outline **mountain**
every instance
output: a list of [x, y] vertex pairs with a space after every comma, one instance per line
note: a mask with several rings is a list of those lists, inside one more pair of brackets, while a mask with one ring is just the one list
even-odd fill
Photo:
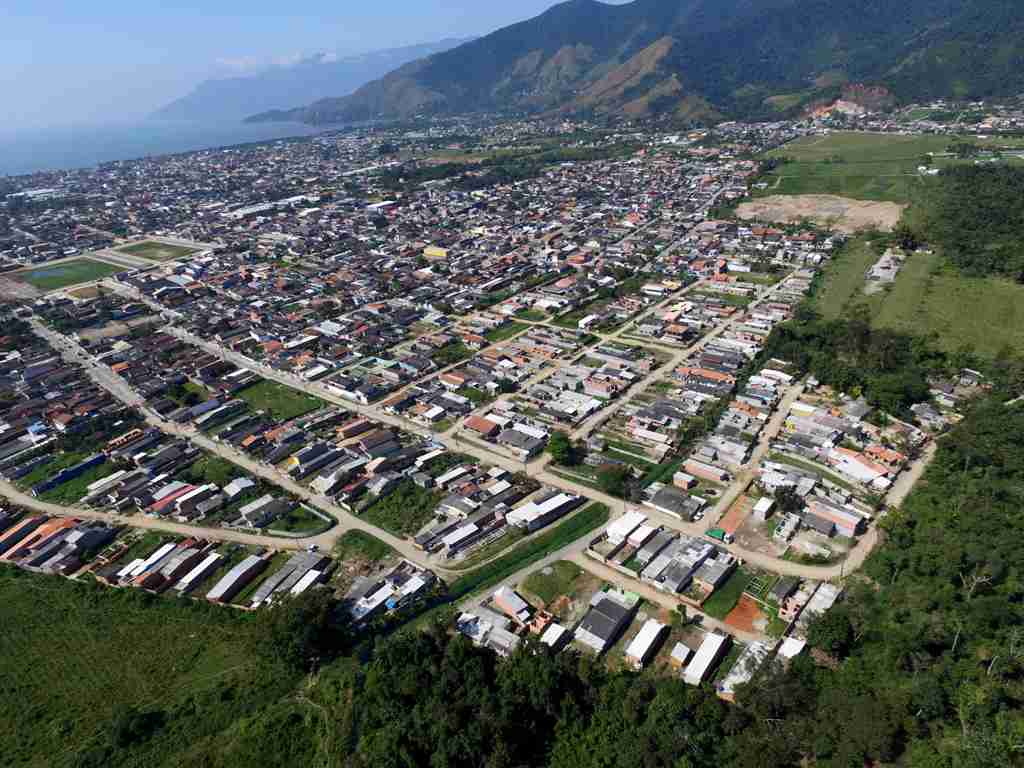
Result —
[[447, 39], [439, 42], [384, 50], [339, 58], [331, 54], [316, 54], [287, 67], [276, 67], [252, 76], [209, 80], [202, 83], [191, 93], [165, 106], [151, 116], [156, 119], [171, 120], [240, 120], [255, 112], [283, 107], [294, 107], [330, 96], [345, 95], [411, 61], [456, 47], [466, 39]]
[[321, 124], [485, 110], [648, 116], [667, 113], [683, 118], [789, 115], [824, 98], [837, 98], [847, 84], [864, 85], [875, 95], [889, 92], [900, 101], [948, 97], [983, 97], [1024, 92], [1024, 19], [1015, 0], [747, 0], [641, 0], [614, 6], [588, 0], [569, 0], [536, 17], [451, 49], [407, 64], [345, 97], [324, 99], [301, 109], [255, 115], [253, 121], [286, 119]]

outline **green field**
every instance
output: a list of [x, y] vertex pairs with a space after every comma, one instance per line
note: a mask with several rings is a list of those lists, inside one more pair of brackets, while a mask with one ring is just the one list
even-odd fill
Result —
[[139, 243], [118, 248], [119, 252], [145, 259], [157, 261], [165, 261], [188, 257], [200, 251], [201, 249], [183, 246], [170, 245], [154, 241], [146, 241]]
[[866, 307], [874, 325], [924, 337], [933, 337], [937, 346], [950, 353], [968, 348], [984, 356], [992, 357], [1005, 347], [1024, 348], [1024, 286], [998, 277], [970, 277], [945, 264], [939, 254], [917, 253], [910, 255], [891, 287], [871, 296], [864, 295], [865, 272], [878, 258], [878, 253], [861, 238], [850, 242], [837, 259], [827, 268], [822, 284], [813, 300], [815, 310], [825, 319], [836, 319], [856, 307]]
[[865, 273], [880, 257], [861, 237], [847, 244], [825, 271], [823, 281], [814, 298], [814, 307], [825, 319], [834, 319], [842, 315], [845, 308], [859, 297], [864, 297]]
[[352, 559], [359, 559], [376, 563], [395, 556], [396, 552], [388, 545], [377, 538], [360, 530], [354, 529], [347, 532], [339, 538], [334, 547], [333, 555], [340, 561], [344, 561]]
[[742, 569], [738, 569], [730, 576], [728, 580], [707, 599], [702, 606], [703, 612], [716, 619], [723, 620], [735, 607], [751, 579], [751, 575]]
[[560, 596], [571, 594], [575, 583], [584, 573], [583, 569], [569, 561], [559, 561], [554, 563], [549, 567], [534, 572], [525, 579], [522, 585], [523, 589], [538, 597], [548, 605]]
[[286, 421], [312, 412], [324, 406], [324, 402], [317, 398], [273, 381], [264, 380], [239, 392], [237, 396], [247, 402], [253, 410], [266, 412], [275, 420]]
[[102, 279], [123, 270], [123, 268], [100, 262], [87, 259], [75, 259], [73, 260], [11, 274], [11, 278], [27, 283], [42, 291], [50, 291], [78, 284]]
[[969, 348], [983, 356], [992, 357], [1006, 347], [1016, 350], [1024, 348], [1024, 285], [996, 277], [968, 277], [943, 264], [940, 256], [914, 255], [907, 263], [890, 292], [884, 294], [878, 307], [871, 305], [878, 325], [924, 336], [934, 335], [937, 345], [949, 353]]
[[917, 169], [928, 152], [944, 152], [950, 144], [956, 141], [955, 137], [926, 135], [910, 136], [841, 132], [825, 136], [804, 137], [769, 153], [769, 157], [788, 158], [794, 161], [780, 166], [767, 176], [769, 187], [760, 194], [827, 194], [874, 201], [908, 202], [914, 186], [920, 182]]
[[496, 343], [507, 340], [532, 327], [527, 323], [513, 322], [505, 326], [489, 331], [485, 334], [485, 338], [492, 343]]
[[26, 768], [189, 764], [256, 765], [243, 754], [259, 731], [281, 725], [274, 717], [261, 726], [248, 719], [294, 692], [299, 675], [263, 661], [255, 651], [258, 640], [252, 616], [233, 610], [154, 597], [135, 590], [116, 590], [4, 568], [0, 570], [0, 602], [4, 607], [4, 620], [0, 625], [0, 682], [6, 712], [0, 719], [0, 747], [5, 765]]

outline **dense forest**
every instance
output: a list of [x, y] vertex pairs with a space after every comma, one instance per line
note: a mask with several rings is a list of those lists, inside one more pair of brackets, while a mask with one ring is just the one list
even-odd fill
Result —
[[1006, 164], [984, 166], [964, 165], [943, 170], [935, 182], [924, 185], [913, 204], [910, 217], [917, 238], [936, 247], [964, 272], [973, 275], [1000, 275], [1024, 282], [1024, 169]]

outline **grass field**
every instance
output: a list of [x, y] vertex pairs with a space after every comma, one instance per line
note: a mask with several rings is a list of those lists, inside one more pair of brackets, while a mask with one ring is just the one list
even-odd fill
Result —
[[188, 257], [199, 252], [200, 249], [183, 246], [170, 245], [154, 241], [146, 241], [139, 243], [118, 248], [119, 252], [145, 259], [157, 261], [165, 261]]
[[1011, 281], [993, 277], [967, 277], [947, 265], [939, 254], [917, 253], [910, 255], [892, 286], [872, 296], [864, 295], [865, 273], [879, 256], [862, 238], [851, 241], [842, 254], [826, 271], [823, 284], [814, 298], [814, 307], [825, 319], [836, 319], [856, 306], [866, 307], [874, 325], [920, 336], [933, 337], [937, 346], [950, 353], [969, 348], [984, 356], [991, 357], [1007, 346], [1016, 349], [1024, 347], [1024, 286]]
[[73, 260], [48, 266], [44, 265], [34, 269], [10, 274], [11, 278], [29, 284], [42, 291], [50, 291], [81, 283], [102, 279], [123, 270], [123, 268], [100, 262], [87, 259], [75, 259]]
[[532, 327], [527, 323], [513, 322], [505, 326], [489, 331], [485, 334], [485, 338], [492, 343], [496, 343], [507, 340]]
[[717, 619], [722, 620], [733, 610], [750, 581], [752, 576], [742, 569], [737, 569], [731, 577], [704, 602], [702, 609], [705, 613]]
[[575, 583], [584, 573], [583, 569], [569, 561], [557, 561], [547, 568], [536, 571], [528, 576], [524, 581], [522, 585], [524, 589], [549, 604], [560, 596], [571, 594]]
[[238, 611], [153, 597], [136, 590], [116, 590], [4, 568], [0, 569], [0, 602], [4, 607], [4, 620], [0, 625], [0, 678], [6, 706], [0, 725], [0, 747], [5, 765], [26, 768], [114, 765], [168, 765], [187, 755], [198, 766], [207, 751], [225, 759], [239, 723], [293, 692], [299, 676], [259, 660], [253, 618]]
[[935, 336], [936, 343], [946, 351], [954, 352], [968, 347], [983, 356], [992, 357], [1006, 347], [1019, 350], [1024, 344], [1024, 286], [1005, 279], [966, 277], [942, 263], [941, 257], [916, 255], [909, 259], [890, 292], [870, 300], [876, 324], [923, 336]]
[[317, 398], [275, 382], [266, 380], [240, 391], [237, 396], [247, 402], [253, 410], [264, 411], [277, 421], [286, 421], [307, 414], [324, 406], [324, 402]]
[[396, 555], [395, 551], [387, 544], [371, 535], [359, 530], [349, 530], [336, 541], [333, 553], [341, 561], [357, 558], [372, 562], [379, 562]]
[[916, 169], [921, 163], [922, 157], [930, 152], [943, 152], [957, 139], [947, 136], [910, 136], [840, 132], [825, 136], [806, 137], [790, 143], [770, 153], [769, 157], [788, 158], [794, 161], [781, 166], [768, 176], [769, 189], [762, 194], [828, 194], [873, 201], [908, 202], [913, 188], [919, 181]]
[[848, 243], [840, 255], [827, 269], [822, 284], [814, 298], [815, 309], [826, 319], [834, 319], [839, 317], [850, 302], [863, 295], [866, 271], [878, 260], [879, 256], [861, 237]]
[[299, 505], [287, 515], [272, 523], [269, 533], [282, 532], [296, 534], [311, 534], [326, 530], [332, 527], [331, 523], [314, 514], [303, 505]]

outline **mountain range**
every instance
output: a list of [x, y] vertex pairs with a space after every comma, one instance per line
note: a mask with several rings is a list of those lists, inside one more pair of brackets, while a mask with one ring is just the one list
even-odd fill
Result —
[[219, 121], [240, 120], [257, 112], [282, 107], [297, 107], [323, 98], [343, 96], [409, 62], [456, 47], [467, 39], [447, 39], [439, 42], [377, 51], [358, 55], [339, 57], [333, 54], [317, 54], [303, 59], [292, 65], [275, 67], [254, 75], [208, 80], [202, 83], [187, 95], [165, 106], [151, 116], [156, 119], [170, 120]]
[[514, 112], [633, 116], [669, 115], [681, 119], [787, 116], [848, 91], [906, 102], [944, 97], [961, 98], [1015, 94], [1024, 90], [1024, 23], [1017, 0], [656, 0], [639, 0], [623, 5], [608, 5], [592, 0], [568, 0], [538, 16], [445, 51], [406, 64], [344, 97], [321, 99], [304, 108], [256, 114], [252, 121], [291, 120], [317, 125], [488, 110]]

